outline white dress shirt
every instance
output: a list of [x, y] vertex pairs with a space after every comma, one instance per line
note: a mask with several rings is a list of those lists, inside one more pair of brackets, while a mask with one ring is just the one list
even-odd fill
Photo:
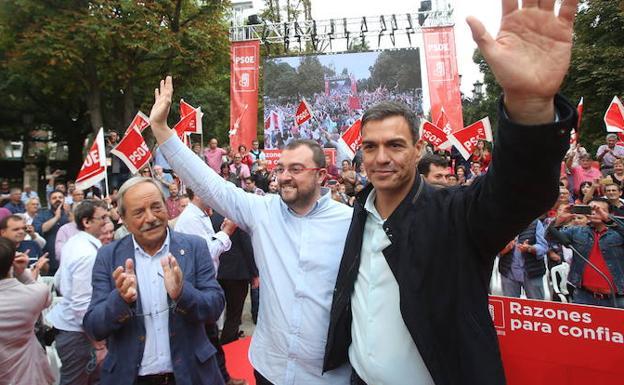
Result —
[[133, 235], [134, 251], [136, 264], [135, 269], [137, 280], [138, 293], [140, 297], [141, 309], [136, 311], [142, 311], [146, 333], [144, 351], [138, 374], [139, 376], [173, 372], [171, 358], [169, 334], [169, 307], [167, 294], [164, 283], [164, 274], [160, 260], [169, 254], [169, 234], [167, 230], [167, 237], [160, 250], [153, 257], [146, 253], [136, 241]]
[[210, 217], [202, 209], [190, 202], [178, 217], [175, 226], [175, 231], [187, 234], [198, 235], [206, 241], [216, 272], [218, 268], [221, 254], [231, 249], [231, 241], [228, 235], [222, 231], [215, 233]]
[[83, 332], [82, 321], [91, 299], [92, 291], [92, 272], [98, 249], [102, 246], [100, 240], [85, 231], [79, 231], [76, 235], [70, 238], [62, 248], [64, 257], [55, 276], [55, 281], [62, 296], [61, 301], [47, 314], [46, 319], [58, 330]]
[[260, 308], [258, 322], [252, 339], [249, 355], [253, 367], [271, 382], [277, 385], [347, 385], [350, 381], [351, 368], [347, 365], [321, 375], [333, 292], [346, 237], [352, 214], [352, 209], [331, 199], [327, 189], [323, 189], [321, 198], [306, 216], [299, 216], [288, 208], [279, 195], [273, 194], [262, 196], [247, 193], [226, 181], [206, 165], [174, 135], [159, 147], [178, 175], [205, 203], [236, 223], [250, 235], [260, 278]]
[[376, 209], [374, 203], [376, 195], [373, 189], [364, 205], [368, 213], [364, 230], [361, 254], [361, 261], [351, 300], [353, 319], [351, 327], [352, 343], [349, 348], [349, 360], [358, 374], [367, 384], [384, 385], [408, 384], [421, 385], [435, 384], [406, 326], [400, 311], [400, 294], [398, 284], [382, 252], [387, 247], [391, 244], [383, 228], [384, 221]]

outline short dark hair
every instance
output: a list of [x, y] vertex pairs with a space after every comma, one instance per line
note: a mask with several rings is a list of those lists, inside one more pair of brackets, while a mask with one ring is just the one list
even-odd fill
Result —
[[313, 140], [303, 139], [299, 139], [291, 142], [285, 146], [284, 150], [294, 150], [299, 147], [304, 146], [308, 147], [313, 153], [313, 160], [316, 166], [322, 168], [326, 168], [325, 154], [321, 146], [317, 142]]
[[604, 203], [608, 206], [608, 210], [610, 213], [611, 209], [611, 205], [607, 198], [600, 197], [592, 197], [588, 203], [595, 202], [599, 202]]
[[8, 239], [0, 236], [0, 278], [6, 278], [12, 266], [15, 256], [16, 249], [14, 243]]
[[50, 194], [49, 196], [50, 198], [53, 194], [58, 193], [62, 194], [65, 198], [66, 195], [65, 192], [62, 191], [58, 189], [54, 189]]
[[191, 200], [193, 200], [195, 196], [195, 194], [193, 190], [188, 187], [186, 187], [186, 196]]
[[87, 199], [79, 203], [74, 209], [74, 215], [76, 226], [80, 231], [84, 231], [85, 229], [83, 222], [84, 219], [92, 219], [97, 207], [107, 210], [107, 205], [104, 201], [92, 199]]
[[406, 105], [402, 103], [394, 101], [383, 101], [371, 107], [363, 114], [361, 123], [362, 131], [366, 124], [371, 121], [380, 121], [390, 117], [399, 116], [403, 117], [406, 120], [412, 136], [413, 143], [417, 142], [419, 138], [418, 127], [419, 129], [419, 120], [415, 113]]
[[433, 154], [427, 154], [421, 158], [418, 164], [417, 168], [419, 174], [426, 176], [430, 173], [430, 166], [431, 164], [435, 165], [439, 167], [447, 168], [449, 165], [447, 159], [439, 155]]
[[23, 221], [25, 220], [22, 216], [14, 214], [12, 214], [0, 220], [0, 230], [6, 230], [8, 227], [8, 222], [11, 221]]

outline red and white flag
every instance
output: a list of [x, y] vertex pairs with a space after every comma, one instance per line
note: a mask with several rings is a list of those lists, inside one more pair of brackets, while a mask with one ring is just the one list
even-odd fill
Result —
[[451, 147], [451, 144], [446, 133], [439, 127], [428, 121], [424, 120], [420, 127], [420, 138], [431, 144], [434, 148], [447, 149]]
[[94, 185], [102, 180], [106, 177], [106, 156], [105, 149], [103, 128], [100, 128], [92, 145], [75, 180], [76, 189], [84, 190]]
[[604, 121], [606, 126], [607, 132], [613, 132], [624, 133], [624, 107], [618, 97], [615, 95], [609, 107], [604, 116]]
[[276, 130], [281, 131], [281, 119], [280, 115], [276, 112], [275, 111], [271, 111], [268, 116], [265, 120], [265, 130], [271, 131], [272, 130]]
[[174, 128], [180, 138], [184, 133], [189, 133], [202, 134], [202, 120], [203, 114], [201, 111], [201, 107], [195, 108], [186, 102], [181, 98], [180, 105], [180, 113], [181, 117], [180, 121], [176, 124]]
[[452, 133], [453, 131], [451, 125], [450, 127], [450, 122], [447, 115], [446, 114], [443, 107], [442, 106], [440, 114], [435, 124], [438, 128], [439, 128], [447, 135]]
[[570, 145], [576, 145], [578, 142], [578, 131], [580, 131], [583, 109], [583, 98], [582, 96], [577, 106], [577, 116], [578, 114], [577, 126], [571, 130]]
[[139, 130], [134, 128], [127, 132], [125, 136], [121, 140], [114, 149], [110, 150], [112, 154], [114, 154], [122, 160], [130, 170], [132, 174], [135, 174], [147, 164], [151, 158], [151, 153]]
[[300, 103], [297, 109], [296, 114], [296, 123], [297, 125], [301, 125], [312, 118], [312, 110], [304, 97]]
[[486, 117], [470, 125], [459, 131], [448, 135], [448, 139], [452, 144], [461, 154], [464, 159], [468, 160], [474, 151], [479, 140], [484, 140], [492, 143], [493, 138], [489, 118]]
[[129, 125], [124, 135], [126, 135], [132, 128], [136, 128], [139, 132], [143, 132], [150, 124], [149, 119], [145, 114], [140, 111], [139, 110]]
[[350, 155], [350, 159], [353, 159], [362, 142], [361, 129], [361, 119], [358, 119], [347, 130], [343, 133], [338, 141], [338, 143], [343, 150]]

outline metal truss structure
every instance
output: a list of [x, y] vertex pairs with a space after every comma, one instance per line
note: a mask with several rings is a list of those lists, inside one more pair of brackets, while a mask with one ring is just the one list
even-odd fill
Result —
[[374, 42], [379, 46], [382, 38], [389, 39], [393, 47], [397, 45], [397, 37], [407, 38], [408, 45], [412, 46], [412, 36], [420, 32], [422, 28], [452, 26], [454, 25], [452, 15], [453, 11], [451, 7], [442, 11], [437, 10], [433, 11], [363, 17], [322, 20], [310, 20], [279, 23], [266, 23], [253, 25], [233, 26], [230, 30], [230, 41], [260, 40], [263, 45], [283, 44], [286, 51], [294, 44], [311, 47], [313, 51], [322, 53], [333, 50], [333, 42], [339, 40], [346, 40], [346, 47], [357, 39], [358, 44]]

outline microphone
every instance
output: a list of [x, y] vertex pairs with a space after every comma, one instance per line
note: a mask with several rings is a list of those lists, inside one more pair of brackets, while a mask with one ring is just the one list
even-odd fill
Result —
[[553, 226], [549, 226], [547, 230], [548, 235], [560, 244], [569, 248], [573, 251], [574, 254], [584, 261], [603, 278], [608, 285], [612, 294], [611, 295], [612, 300], [614, 308], [618, 308], [615, 295], [616, 297], [617, 292], [613, 284], [603, 272], [590, 261], [580, 253], [577, 249], [572, 246], [572, 240], [570, 236], [558, 230]]

